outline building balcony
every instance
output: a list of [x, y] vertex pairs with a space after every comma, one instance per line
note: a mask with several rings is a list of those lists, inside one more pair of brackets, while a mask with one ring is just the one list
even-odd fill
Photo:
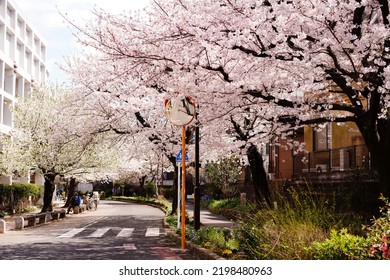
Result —
[[320, 179], [329, 178], [336, 180], [342, 180], [345, 176], [350, 175], [352, 170], [369, 170], [371, 167], [369, 154], [366, 145], [356, 145], [337, 149], [333, 149], [321, 151], [303, 152], [297, 154], [293, 156], [293, 178], [297, 179], [302, 178]]

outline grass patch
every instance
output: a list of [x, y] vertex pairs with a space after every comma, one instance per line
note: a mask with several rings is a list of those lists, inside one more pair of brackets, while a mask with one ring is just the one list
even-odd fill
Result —
[[[362, 226], [365, 222], [362, 217], [353, 213], [339, 213], [335, 206], [336, 198], [313, 192], [309, 189], [301, 190], [297, 188], [290, 188], [286, 194], [275, 197], [272, 207], [268, 205], [241, 205], [238, 198], [233, 199], [215, 200], [208, 199], [202, 201], [202, 206], [208, 208], [211, 212], [224, 213], [228, 210], [238, 214], [234, 216], [240, 227], [234, 229], [214, 227], [203, 227], [195, 231], [189, 219], [186, 228], [186, 239], [215, 253], [227, 259], [246, 259], [255, 260], [259, 259], [280, 260], [309, 260], [314, 259], [331, 260], [390, 259], [390, 201], [382, 197], [384, 206], [380, 210], [380, 216], [373, 219], [369, 226]], [[126, 199], [143, 203], [154, 203], [169, 209], [172, 205], [164, 199], [153, 199], [141, 197]], [[177, 216], [168, 214], [172, 212], [167, 211], [166, 221], [181, 236], [181, 229], [177, 229]]]
[[301, 191], [292, 188], [288, 192], [287, 196], [279, 196], [275, 198], [275, 203], [273, 207], [265, 206], [254, 214], [248, 215], [243, 221], [240, 226], [238, 237], [241, 248], [250, 259], [294, 260], [305, 259], [310, 259], [310, 255], [307, 250], [315, 241], [322, 242], [328, 237], [332, 229], [339, 229], [351, 224], [359, 224], [360, 216], [352, 217], [356, 222], [351, 223], [351, 217], [340, 215], [336, 212], [334, 199], [314, 193], [307, 190]]

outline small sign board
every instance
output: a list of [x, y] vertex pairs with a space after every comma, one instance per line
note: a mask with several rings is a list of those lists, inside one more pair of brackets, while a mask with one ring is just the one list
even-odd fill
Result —
[[[180, 150], [176, 157], [176, 162], [182, 162], [182, 150]], [[187, 154], [186, 153], [185, 160], [187, 163], [189, 160], [189, 158]]]

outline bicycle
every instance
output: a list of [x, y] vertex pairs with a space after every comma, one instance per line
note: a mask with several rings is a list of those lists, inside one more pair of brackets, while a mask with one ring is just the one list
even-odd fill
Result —
[[97, 201], [92, 197], [90, 197], [87, 201], [87, 210], [90, 210], [95, 211], [97, 208]]

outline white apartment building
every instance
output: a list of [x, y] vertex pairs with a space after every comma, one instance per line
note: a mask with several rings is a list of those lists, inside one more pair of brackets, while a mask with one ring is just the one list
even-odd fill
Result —
[[[0, 0], [0, 133], [8, 133], [13, 126], [13, 118], [11, 110], [19, 98], [25, 98], [29, 94], [32, 83], [46, 83], [48, 76], [48, 72], [46, 66], [46, 55], [47, 49], [46, 44], [41, 35], [31, 25], [23, 13], [13, 0]], [[4, 183], [8, 180], [3, 176], [0, 181]]]

